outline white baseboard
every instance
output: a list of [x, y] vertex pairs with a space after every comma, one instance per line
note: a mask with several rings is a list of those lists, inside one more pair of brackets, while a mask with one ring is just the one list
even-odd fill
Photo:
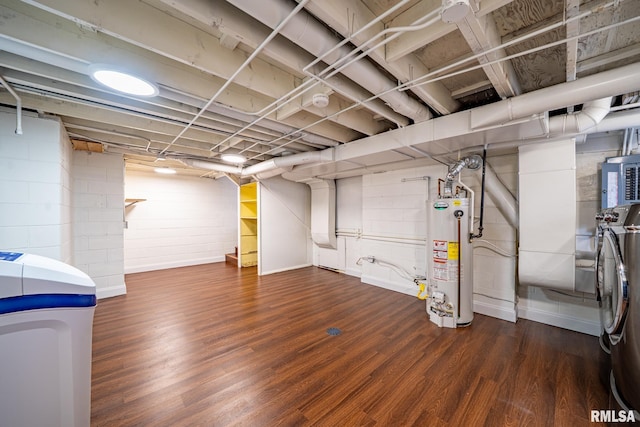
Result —
[[311, 262], [308, 264], [304, 264], [273, 270], [266, 271], [261, 271], [260, 274], [261, 276], [278, 273], [293, 270], [312, 266]]
[[599, 321], [591, 321], [557, 313], [544, 311], [528, 307], [519, 307], [518, 310], [519, 317], [537, 322], [583, 333], [595, 336], [599, 336], [601, 327]]
[[355, 277], [360, 278], [361, 278], [362, 274], [362, 271], [358, 269], [354, 269], [348, 268], [344, 271], [344, 274]]
[[477, 313], [504, 320], [515, 323], [518, 317], [518, 312], [516, 307], [513, 308], [500, 306], [483, 301], [474, 300], [473, 305], [474, 313]]
[[168, 262], [148, 264], [125, 267], [124, 273], [127, 274], [151, 271], [182, 267], [205, 264], [221, 262], [225, 261], [224, 255], [212, 257], [195, 259], [183, 260]]
[[124, 282], [123, 284], [106, 288], [96, 289], [96, 298], [99, 299], [107, 298], [121, 295], [125, 295], [127, 293], [126, 289], [126, 285]]
[[417, 295], [418, 290], [416, 287], [412, 287], [404, 286], [400, 284], [393, 282], [385, 280], [373, 276], [361, 275], [361, 282], [367, 284], [373, 285], [390, 290], [402, 293], [413, 296]]

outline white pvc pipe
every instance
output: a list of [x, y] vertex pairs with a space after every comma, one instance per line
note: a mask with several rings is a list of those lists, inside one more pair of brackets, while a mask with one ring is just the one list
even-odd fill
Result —
[[[474, 234], [474, 222], [475, 208], [474, 204], [475, 200], [475, 192], [467, 185], [463, 183], [461, 179], [461, 175], [458, 175], [458, 184], [464, 188], [469, 194], [469, 217], [470, 215], [469, 222], [469, 234], [470, 236]], [[469, 238], [469, 236], [466, 237]]]
[[[163, 2], [179, 8], [184, 7], [186, 13], [193, 13], [193, 8], [197, 8], [204, 15], [201, 19], [202, 22], [213, 20], [214, 24], [224, 33], [228, 27], [231, 34], [240, 31], [249, 44], [258, 45], [260, 41], [266, 38], [268, 32], [262, 28], [247, 22], [250, 18], [237, 13], [237, 9], [225, 2], [217, 2], [214, 15], [209, 15], [205, 12], [210, 9], [208, 0], [191, 1], [189, 5], [181, 4], [177, 5], [167, 0], [162, 0]], [[263, 50], [266, 54], [273, 57], [282, 58], [284, 62], [297, 69], [301, 68], [306, 73], [309, 68], [316, 66], [319, 59], [300, 48], [296, 46], [294, 50], [290, 41], [276, 38]], [[318, 86], [320, 82], [314, 79], [304, 81], [298, 86], [280, 97], [258, 111], [249, 113], [254, 117], [264, 118]], [[335, 76], [324, 83], [349, 99], [356, 101], [367, 99], [370, 95], [358, 85], [344, 76]], [[366, 104], [366, 108], [401, 126], [409, 125], [409, 120], [391, 109], [380, 100], [374, 100]], [[371, 22], [371, 26], [408, 1], [404, 0]], [[369, 24], [360, 29], [349, 38], [344, 39], [341, 44], [345, 44], [353, 37], [368, 28]]]
[[[419, 102], [405, 94], [390, 89], [396, 88], [397, 84], [386, 77], [373, 65], [366, 61], [358, 61], [341, 72], [351, 79], [357, 81], [371, 93], [377, 94], [390, 91], [381, 97], [393, 109], [399, 113], [411, 118], [415, 121], [423, 121], [430, 117], [429, 110]], [[331, 32], [308, 13], [303, 11], [290, 20], [286, 27], [282, 29], [281, 34], [313, 54], [317, 56], [323, 54], [340, 42]], [[290, 10], [291, 5], [279, 0], [262, 0], [260, 9], [255, 7], [255, 0], [229, 0], [229, 2], [269, 27], [274, 28]], [[333, 54], [326, 57], [325, 62], [331, 63], [337, 61], [340, 57], [350, 54], [351, 50], [343, 46]]]
[[262, 42], [236, 71], [225, 82], [218, 90], [193, 118], [171, 142], [168, 146], [163, 149], [160, 154], [165, 153], [195, 122], [208, 108], [217, 98], [220, 94], [224, 92], [227, 88], [246, 66], [248, 66], [253, 60], [263, 49], [281, 30], [298, 12], [304, 8], [304, 5], [310, 0], [301, 0], [299, 4], [294, 9], [290, 11], [288, 15], [278, 23], [268, 37]]
[[23, 134], [22, 125], [22, 103], [21, 99], [5, 79], [0, 75], [0, 82], [15, 99], [16, 101], [16, 128], [15, 132], [18, 136]]

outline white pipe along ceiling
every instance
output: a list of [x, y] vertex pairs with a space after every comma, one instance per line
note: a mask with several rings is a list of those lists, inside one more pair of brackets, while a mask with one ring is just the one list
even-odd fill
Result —
[[[399, 0], [307, 0], [300, 2], [289, 0], [181, 0], [79, 2], [72, 0], [9, 0], [0, 5], [0, 103], [5, 108], [58, 116], [73, 140], [101, 144], [105, 151], [124, 152], [127, 167], [149, 169], [161, 153], [179, 173], [218, 178], [230, 173], [246, 181], [279, 175], [292, 180], [332, 179], [452, 160], [457, 153], [540, 142], [635, 127], [639, 123], [639, 109], [622, 101], [640, 89], [640, 2], [633, 0], [579, 2], [574, 16], [566, 17], [565, 3], [536, 0], [477, 1], [452, 9], [454, 2]], [[158, 87], [158, 96], [146, 98], [117, 93], [88, 78], [91, 67], [102, 63], [139, 75]], [[222, 154], [243, 154], [248, 160], [242, 167], [223, 162]], [[327, 102], [314, 104], [314, 96]]]

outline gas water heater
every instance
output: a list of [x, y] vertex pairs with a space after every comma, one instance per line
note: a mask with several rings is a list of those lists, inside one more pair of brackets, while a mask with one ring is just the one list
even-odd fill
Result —
[[455, 328], [469, 325], [473, 318], [473, 266], [472, 247], [469, 241], [471, 198], [442, 198], [428, 201], [428, 243], [427, 247], [428, 265], [428, 297], [426, 301], [426, 309], [431, 321], [441, 327]]
[[[471, 239], [482, 235], [482, 218], [479, 227], [479, 234], [473, 235], [473, 219], [474, 193], [458, 179], [457, 191], [453, 192], [454, 180], [464, 168], [477, 169], [485, 164], [484, 158], [474, 155], [460, 160], [450, 166], [445, 180], [439, 180], [438, 199], [427, 201], [427, 256], [428, 260], [426, 309], [431, 321], [441, 327], [455, 328], [470, 325], [473, 319], [473, 251]], [[444, 192], [440, 193], [440, 182], [444, 182]], [[484, 195], [484, 166], [483, 168], [483, 191]], [[465, 193], [466, 198], [460, 197], [460, 193]]]

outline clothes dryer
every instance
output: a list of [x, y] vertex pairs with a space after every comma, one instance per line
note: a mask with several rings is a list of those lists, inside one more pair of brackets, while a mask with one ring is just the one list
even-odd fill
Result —
[[610, 387], [617, 408], [635, 411], [636, 420], [640, 420], [640, 348], [640, 204], [620, 206], [604, 210], [598, 214], [598, 247], [596, 263], [597, 267], [597, 295], [600, 302], [603, 333], [608, 338], [611, 354], [611, 364]]

